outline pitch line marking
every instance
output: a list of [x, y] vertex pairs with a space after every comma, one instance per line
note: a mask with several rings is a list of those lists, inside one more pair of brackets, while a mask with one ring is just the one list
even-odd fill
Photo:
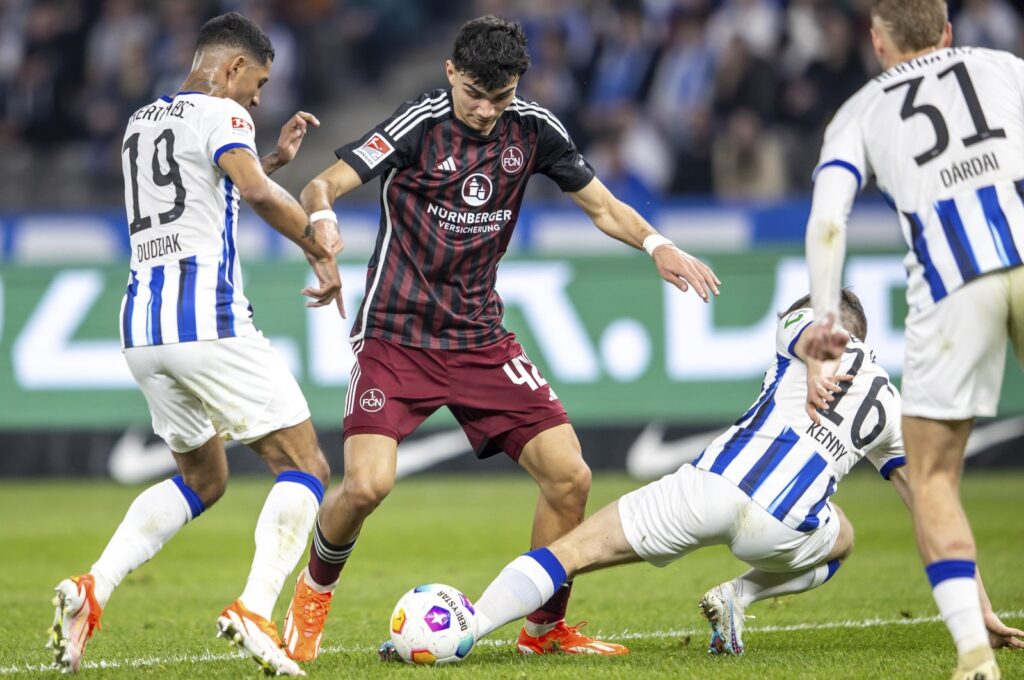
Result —
[[[907, 626], [941, 622], [941, 616], [889, 619], [877, 618], [816, 623], [782, 625], [752, 626], [744, 630], [749, 633], [775, 633], [838, 629], [861, 629], [890, 626]], [[201, 663], [234, 660], [248, 660], [244, 653], [215, 653], [208, 651], [199, 654], [135, 659], [84, 661], [82, 669], [112, 670], [149, 667], [170, 664]], [[692, 636], [707, 633], [707, 628], [692, 629], [644, 631], [625, 630], [616, 635], [600, 635], [613, 640], [637, 640]], [[50, 664], [24, 664], [0, 667], [0, 675], [9, 675], [17, 673], [49, 673], [57, 670]], [[341, 646], [326, 646], [321, 651], [322, 655], [363, 652], [368, 653], [375, 652], [375, 648], [357, 648]], [[479, 646], [513, 645], [514, 639], [504, 639], [485, 639], [478, 642]], [[1001, 619], [1024, 619], [1024, 610], [996, 612]]]

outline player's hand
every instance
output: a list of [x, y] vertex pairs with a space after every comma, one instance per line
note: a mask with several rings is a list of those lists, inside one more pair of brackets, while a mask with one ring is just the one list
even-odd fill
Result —
[[824, 320], [814, 322], [803, 331], [806, 339], [806, 353], [812, 359], [823, 361], [837, 359], [842, 355], [850, 338], [849, 334], [840, 328], [836, 327], [834, 317], [828, 315]]
[[331, 220], [319, 220], [313, 224], [315, 239], [326, 246], [331, 255], [324, 258], [314, 258], [307, 253], [307, 258], [319, 282], [319, 288], [308, 287], [302, 290], [302, 294], [313, 299], [306, 303], [306, 307], [320, 307], [335, 302], [342, 318], [347, 318], [342, 291], [342, 285], [336, 259], [337, 254], [343, 250], [344, 245], [339, 233], [337, 224]]
[[281, 131], [274, 153], [277, 162], [281, 167], [294, 159], [298, 152], [309, 126], [320, 127], [320, 122], [314, 115], [300, 110], [286, 122]]
[[1008, 647], [1018, 649], [1024, 649], [1024, 631], [1006, 626], [990, 608], [986, 608], [983, 612], [983, 616], [992, 648]]
[[670, 244], [666, 244], [655, 248], [652, 254], [652, 258], [659, 274], [662, 278], [684, 292], [692, 285], [696, 293], [706, 302], [709, 302], [709, 290], [715, 295], [719, 295], [718, 285], [722, 283], [709, 267], [696, 258]]
[[841, 383], [852, 381], [854, 376], [847, 374], [828, 376], [816, 376], [809, 373], [807, 380], [807, 396], [805, 406], [806, 413], [815, 424], [820, 425], [819, 409], [826, 410], [835, 399], [835, 394], [842, 391]]

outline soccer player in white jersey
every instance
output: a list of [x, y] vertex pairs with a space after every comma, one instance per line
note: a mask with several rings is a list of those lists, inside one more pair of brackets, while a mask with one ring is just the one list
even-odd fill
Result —
[[914, 518], [917, 540], [938, 608], [957, 646], [959, 661], [954, 677], [986, 680], [1000, 676], [989, 642], [1024, 647], [994, 616], [975, 586], [976, 546], [957, 492], [965, 447], [975, 416], [995, 416], [1009, 337], [1020, 359], [1024, 348], [1024, 142], [1024, 61], [1004, 52], [966, 47], [954, 49], [945, 0], [873, 0], [871, 33], [874, 50], [884, 70], [847, 101], [827, 129], [815, 178], [812, 208], [806, 235], [814, 310], [820, 322], [808, 331], [810, 354], [821, 359], [839, 356], [847, 335], [833, 324], [838, 306], [847, 217], [856, 194], [872, 175], [895, 209], [909, 250], [905, 260], [908, 275], [903, 427], [915, 505]]
[[126, 362], [148, 401], [154, 429], [171, 448], [181, 474], [145, 490], [134, 502], [90, 572], [63, 581], [57, 586], [56, 609], [50, 640], [58, 667], [77, 672], [86, 646], [114, 589], [127, 574], [153, 557], [174, 534], [218, 500], [224, 492], [228, 473], [223, 437], [245, 442], [262, 457], [276, 477], [255, 527], [256, 552], [244, 591], [217, 619], [218, 633], [248, 653], [269, 673], [303, 675], [301, 669], [283, 653], [271, 615], [284, 580], [302, 554], [330, 473], [310, 422], [307, 404], [293, 376], [252, 322], [252, 310], [244, 295], [235, 242], [240, 197], [245, 199], [262, 218], [304, 250], [321, 285], [303, 290], [314, 307], [341, 302], [336, 256], [339, 240], [336, 230], [315, 231], [298, 202], [266, 175], [295, 157], [309, 125], [319, 125], [314, 117], [301, 111], [285, 125], [273, 154], [257, 157], [250, 109], [258, 105], [261, 86], [268, 80], [274, 53], [270, 41], [256, 24], [234, 12], [210, 20], [200, 31], [193, 68], [180, 91], [139, 109], [129, 120], [122, 147], [125, 195], [132, 249], [131, 268], [120, 323]]
[[[803, 334], [814, 318], [806, 295], [779, 317], [774, 357], [756, 402], [692, 463], [609, 504], [550, 546], [532, 551], [509, 563], [475, 603], [480, 637], [530, 612], [576, 573], [642, 560], [661, 568], [699, 548], [711, 545], [728, 545], [733, 554], [753, 569], [708, 591], [699, 603], [713, 630], [709, 652], [741, 655], [744, 610], [757, 600], [810, 590], [829, 580], [852, 549], [854, 531], [842, 511], [829, 500], [840, 481], [861, 458], [867, 457], [909, 505], [900, 423], [900, 397], [862, 339], [868, 329], [860, 302], [851, 291], [843, 291], [842, 315], [844, 326], [855, 331], [840, 362], [806, 362], [806, 339]], [[381, 647], [382, 658], [390, 656], [390, 645]], [[807, 401], [807, 385], [813, 385], [813, 396]]]

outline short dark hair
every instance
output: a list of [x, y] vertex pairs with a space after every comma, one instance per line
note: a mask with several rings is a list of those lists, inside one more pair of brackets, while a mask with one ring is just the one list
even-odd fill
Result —
[[936, 46], [942, 38], [948, 18], [948, 8], [945, 0], [873, 0], [871, 6], [871, 14], [881, 20], [897, 48], [902, 52], [915, 52]]
[[530, 64], [526, 46], [526, 36], [520, 24], [488, 15], [466, 22], [460, 29], [454, 44], [452, 62], [457, 70], [470, 76], [486, 90], [493, 90], [507, 84], [515, 78], [524, 75]]
[[[844, 329], [860, 340], [866, 340], [868, 328], [867, 320], [860, 299], [848, 288], [841, 290], [840, 313], [840, 322]], [[808, 294], [795, 301], [788, 309], [778, 316], [782, 318], [799, 309], [810, 307], [811, 296]]]
[[243, 49], [262, 64], [273, 60], [275, 55], [270, 39], [256, 23], [236, 12], [230, 12], [211, 19], [204, 24], [200, 31], [197, 43], [197, 52], [208, 46], [223, 46]]

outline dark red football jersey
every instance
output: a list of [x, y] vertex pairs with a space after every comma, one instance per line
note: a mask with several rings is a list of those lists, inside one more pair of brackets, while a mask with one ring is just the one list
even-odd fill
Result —
[[358, 140], [336, 150], [336, 155], [354, 168], [364, 182], [380, 175], [381, 221], [375, 249], [369, 263], [365, 297], [353, 325], [352, 338], [374, 337], [405, 345], [438, 349], [465, 349], [490, 345], [509, 334], [502, 325], [503, 304], [494, 287], [498, 262], [508, 248], [529, 176], [539, 172], [552, 178], [564, 192], [579, 191], [595, 176], [556, 117], [541, 106], [516, 98], [486, 137], [457, 120], [453, 113], [450, 91], [437, 89], [401, 106], [392, 116]]

